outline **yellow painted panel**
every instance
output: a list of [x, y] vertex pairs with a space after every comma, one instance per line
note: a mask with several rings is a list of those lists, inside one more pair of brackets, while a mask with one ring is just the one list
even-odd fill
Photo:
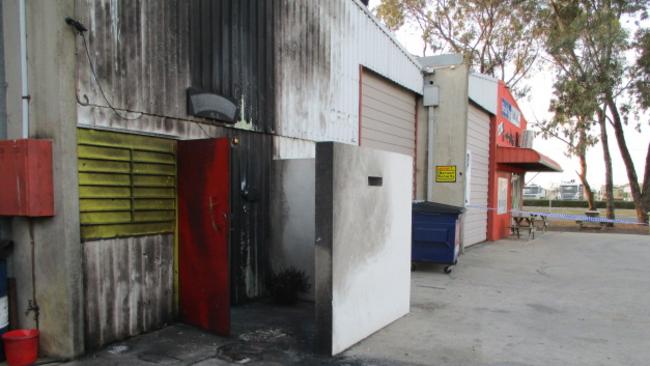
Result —
[[176, 167], [171, 165], [154, 164], [140, 163], [133, 163], [133, 173], [138, 174], [148, 174], [167, 175], [176, 176]]
[[152, 222], [171, 221], [175, 220], [175, 213], [172, 209], [172, 211], [140, 211], [134, 213], [134, 222]]
[[176, 141], [145, 136], [88, 129], [78, 129], [79, 176], [81, 236], [84, 240], [91, 239], [136, 236], [174, 232], [176, 224]]
[[80, 158], [99, 159], [121, 161], [130, 161], [130, 151], [125, 149], [104, 147], [82, 145], [78, 145], [78, 155]]
[[175, 199], [142, 199], [140, 198], [135, 200], [134, 204], [135, 210], [164, 210], [175, 209]]
[[175, 198], [175, 189], [171, 188], [134, 188], [133, 196], [137, 198], [155, 197], [156, 198], [164, 197]]
[[104, 212], [80, 213], [80, 222], [82, 225], [87, 224], [105, 224], [128, 223], [132, 223], [131, 213], [127, 211], [123, 212], [114, 212]]
[[122, 237], [145, 235], [150, 235], [162, 233], [170, 233], [174, 232], [174, 222], [155, 223], [116, 224], [114, 225], [81, 225], [81, 237], [87, 240], [92, 239]]
[[143, 151], [133, 150], [133, 160], [137, 162], [145, 162], [156, 163], [169, 164], [174, 165], [176, 160], [174, 155], [169, 153], [161, 153], [155, 152]]
[[167, 176], [145, 175], [134, 175], [133, 180], [135, 186], [161, 187], [175, 187], [175, 182], [176, 180], [174, 176]]
[[79, 186], [79, 194], [80, 198], [131, 198], [131, 189], [127, 187], [109, 187], [87, 186]]
[[131, 186], [130, 175], [126, 174], [117, 174], [95, 173], [79, 173], [79, 185], [94, 185], [117, 186]]
[[89, 144], [101, 146], [107, 146], [122, 147], [142, 150], [173, 153], [176, 153], [176, 141], [168, 139], [132, 134], [88, 129], [78, 129], [77, 137], [80, 144]]
[[120, 173], [130, 173], [130, 162], [123, 162], [109, 161], [99, 160], [79, 159], [79, 172], [97, 172]]
[[131, 209], [131, 199], [80, 199], [80, 212], [97, 211], [122, 211]]

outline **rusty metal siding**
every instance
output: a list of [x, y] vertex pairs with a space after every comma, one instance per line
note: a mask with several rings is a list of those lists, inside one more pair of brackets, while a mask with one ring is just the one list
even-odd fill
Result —
[[173, 235], [161, 233], [161, 235], [91, 241], [84, 243], [85, 331], [86, 348], [96, 349], [104, 345], [132, 336], [159, 328], [173, 320], [172, 270], [173, 252]]
[[238, 119], [247, 121], [255, 131], [273, 132], [274, 104], [274, 81], [273, 63], [274, 59], [273, 24], [274, 9], [273, 1], [245, 0], [234, 1], [230, 0], [190, 0], [190, 30], [191, 46], [190, 53], [192, 86], [224, 96], [240, 107]]

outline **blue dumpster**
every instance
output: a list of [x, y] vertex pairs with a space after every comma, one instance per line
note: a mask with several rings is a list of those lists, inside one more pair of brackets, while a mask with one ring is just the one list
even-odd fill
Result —
[[417, 202], [413, 204], [412, 227], [412, 261], [417, 262], [428, 262], [444, 264], [448, 265], [445, 269], [446, 274], [451, 272], [451, 266], [456, 264], [459, 252], [459, 234], [460, 230], [459, 219], [460, 214], [464, 211], [464, 208], [460, 207], [431, 202]]

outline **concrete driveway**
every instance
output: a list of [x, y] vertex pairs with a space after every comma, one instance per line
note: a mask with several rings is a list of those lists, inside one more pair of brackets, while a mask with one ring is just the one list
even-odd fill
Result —
[[412, 305], [410, 314], [348, 351], [347, 356], [383, 358], [399, 362], [432, 365], [501, 365], [505, 366], [552, 365], [650, 365], [650, 236], [615, 234], [550, 232], [533, 241], [505, 240], [468, 249], [451, 275], [445, 275], [430, 268], [414, 271], [412, 278]]
[[247, 321], [232, 339], [205, 334], [188, 326], [177, 325], [112, 346], [106, 350], [69, 365], [140, 365], [163, 364], [186, 365], [228, 365], [229, 351], [235, 361], [244, 352], [248, 364], [361, 365], [488, 365], [492, 366], [567, 365], [650, 365], [650, 236], [594, 233], [568, 233], [550, 232], [531, 241], [505, 240], [468, 249], [451, 275], [443, 274], [440, 266], [421, 266], [413, 272], [411, 313], [358, 344], [337, 358], [321, 358], [309, 352], [314, 327], [308, 321], [314, 309], [308, 304], [276, 311], [277, 318], [244, 316], [233, 313], [233, 322]]

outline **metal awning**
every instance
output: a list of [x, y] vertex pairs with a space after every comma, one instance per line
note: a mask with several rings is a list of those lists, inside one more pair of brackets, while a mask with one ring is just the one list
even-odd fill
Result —
[[496, 157], [496, 162], [499, 164], [503, 164], [527, 171], [548, 172], [562, 172], [562, 168], [557, 162], [546, 156], [531, 148], [497, 146]]

